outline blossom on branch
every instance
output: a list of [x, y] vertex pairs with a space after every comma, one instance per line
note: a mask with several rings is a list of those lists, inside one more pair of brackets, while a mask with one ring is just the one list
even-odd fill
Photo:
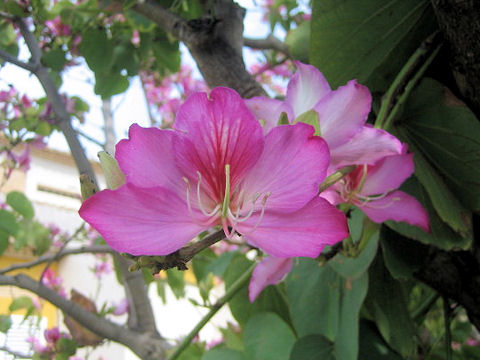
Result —
[[85, 201], [80, 210], [81, 217], [102, 234], [108, 244], [118, 251], [138, 255], [166, 255], [176, 251], [201, 232], [215, 226], [222, 226], [227, 237], [239, 233], [251, 244], [276, 257], [318, 256], [325, 246], [334, 244], [349, 236], [345, 216], [326, 200], [317, 196], [319, 186], [325, 178], [330, 161], [328, 148], [324, 140], [314, 135], [314, 127], [301, 123], [276, 127], [264, 136], [261, 126], [235, 91], [227, 88], [215, 88], [208, 98], [205, 93], [195, 93], [179, 108], [174, 130], [146, 129], [132, 124], [128, 138], [116, 146], [116, 158], [126, 177], [126, 184], [115, 190], [103, 190]]

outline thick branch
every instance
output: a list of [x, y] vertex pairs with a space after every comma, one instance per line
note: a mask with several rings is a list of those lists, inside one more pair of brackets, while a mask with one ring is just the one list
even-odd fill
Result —
[[227, 86], [236, 90], [245, 98], [267, 94], [246, 70], [242, 57], [243, 35], [243, 19], [245, 10], [230, 0], [215, 0], [212, 11], [215, 15], [187, 21], [170, 12], [153, 0], [148, 0], [144, 2], [139, 2], [132, 9], [157, 23], [161, 28], [170, 33], [184, 43], [190, 51], [208, 85], [212, 88], [218, 86]]
[[43, 263], [47, 263], [53, 261], [53, 260], [57, 261], [66, 256], [71, 255], [94, 253], [115, 253], [109, 246], [98, 245], [96, 246], [86, 246], [78, 248], [69, 249], [65, 249], [57, 253], [53, 254], [44, 255], [32, 261], [16, 264], [10, 266], [0, 270], [0, 275], [5, 274], [12, 271], [22, 269], [28, 269]]
[[460, 91], [465, 98], [467, 103], [471, 106], [478, 116], [480, 116], [480, 2], [477, 0], [432, 0], [433, 5], [440, 27], [449, 46], [450, 64], [458, 86]]
[[60, 309], [67, 315], [71, 317], [79, 323], [100, 336], [120, 343], [128, 347], [142, 359], [152, 360], [165, 359], [165, 350], [168, 346], [163, 340], [150, 334], [143, 334], [135, 332], [114, 323], [105, 318], [100, 317], [88, 311], [82, 307], [63, 297], [53, 290], [23, 274], [11, 276], [0, 275], [0, 285], [6, 285], [15, 286], [32, 292], [47, 300]]

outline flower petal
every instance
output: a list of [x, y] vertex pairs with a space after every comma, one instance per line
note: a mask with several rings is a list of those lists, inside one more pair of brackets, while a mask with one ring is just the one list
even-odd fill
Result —
[[407, 154], [388, 156], [379, 161], [373, 166], [369, 166], [367, 169], [367, 176], [360, 192], [361, 195], [376, 195], [383, 194], [389, 191], [397, 189], [403, 182], [413, 174], [414, 170], [413, 153]]
[[329, 152], [328, 147], [324, 140], [314, 135], [314, 130], [312, 126], [302, 123], [298, 123], [294, 125], [286, 125], [275, 127], [265, 138], [264, 150], [259, 160], [246, 176], [240, 187], [250, 199], [257, 194], [271, 193], [266, 202], [267, 209], [279, 212], [289, 212], [299, 210], [318, 193], [318, 187], [325, 177], [327, 168], [329, 164]]
[[136, 124], [132, 124], [129, 129], [129, 139], [124, 139], [117, 144], [115, 156], [122, 171], [126, 176], [126, 181], [141, 187], [150, 187], [159, 186], [167, 188], [181, 187], [181, 189], [185, 189], [185, 184], [179, 171], [176, 166], [172, 146], [174, 137], [179, 135], [172, 130], [162, 130], [155, 128], [143, 128]]
[[79, 211], [80, 216], [100, 233], [111, 247], [119, 252], [124, 252], [134, 255], [167, 255], [177, 250], [188, 242], [196, 235], [212, 226], [205, 217], [196, 211], [189, 212], [186, 202], [175, 193], [162, 187], [142, 188], [128, 183], [116, 190], [104, 190], [87, 199], [82, 205]]
[[320, 125], [321, 135], [327, 142], [331, 149], [345, 143], [359, 131], [360, 131], [366, 120], [371, 107], [371, 95], [368, 89], [364, 86], [357, 83], [356, 80], [351, 80], [344, 86], [342, 86], [326, 95], [315, 105], [314, 110], [318, 111]]
[[429, 219], [428, 214], [418, 200], [412, 196], [401, 191], [396, 191], [381, 199], [364, 203], [360, 208], [371, 220], [377, 223], [381, 223], [388, 220], [393, 220], [399, 222], [406, 222], [411, 225], [421, 227], [425, 232], [429, 232]]
[[369, 126], [363, 126], [359, 132], [352, 138], [345, 143], [331, 149], [331, 169], [333, 170], [347, 165], [358, 164], [373, 164], [380, 159], [386, 156], [400, 154], [402, 151], [402, 144], [396, 137], [381, 129], [375, 129]]
[[287, 89], [285, 101], [293, 110], [295, 116], [297, 117], [303, 113], [312, 109], [316, 103], [331, 91], [329, 84], [321, 72], [313, 66], [296, 61], [297, 71], [290, 80]]
[[233, 90], [226, 88], [215, 88], [208, 99], [206, 93], [194, 93], [180, 108], [176, 118], [175, 129], [184, 132], [186, 136], [179, 136], [174, 141], [175, 154], [177, 165], [186, 176], [197, 181], [197, 170], [201, 173], [204, 183], [205, 191], [216, 201], [223, 201], [223, 193], [225, 186], [225, 165], [230, 164], [230, 181], [232, 190], [256, 162], [262, 153], [264, 142], [261, 126], [247, 107], [239, 95]]
[[304, 208], [292, 213], [278, 213], [266, 211], [263, 217], [256, 213], [246, 221], [237, 225], [237, 231], [242, 234], [249, 243], [260, 248], [270, 255], [283, 258], [288, 257], [302, 256], [314, 258], [318, 256], [326, 245], [333, 245], [349, 236], [346, 216], [323, 198], [315, 197]]
[[254, 302], [263, 289], [270, 285], [276, 285], [291, 271], [293, 263], [291, 258], [277, 258], [272, 256], [268, 256], [259, 263], [254, 270], [249, 285], [249, 298], [250, 302]]
[[293, 110], [285, 103], [281, 101], [276, 99], [272, 99], [265, 97], [255, 97], [253, 98], [245, 100], [246, 105], [260, 122], [264, 121], [263, 130], [264, 134], [267, 134], [273, 127], [277, 126], [279, 120], [282, 112], [286, 113], [290, 122], [294, 120]]

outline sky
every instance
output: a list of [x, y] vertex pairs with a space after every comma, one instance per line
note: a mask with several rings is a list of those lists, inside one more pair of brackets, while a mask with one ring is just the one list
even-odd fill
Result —
[[[63, 82], [60, 92], [71, 96], [75, 95], [80, 97], [90, 105], [90, 110], [86, 115], [85, 125], [74, 122], [74, 127], [103, 143], [104, 137], [102, 128], [103, 118], [101, 110], [101, 98], [93, 93], [94, 75], [84, 63], [83, 65], [71, 67], [62, 73]], [[133, 122], [147, 127], [149, 123], [145, 97], [138, 77], [130, 78], [130, 86], [127, 92], [113, 97], [112, 104], [116, 135], [117, 141], [125, 137], [129, 127]], [[27, 71], [7, 63], [0, 71], [0, 89], [7, 89], [9, 84], [13, 84], [21, 94], [25, 94], [34, 99], [44, 96], [43, 90], [37, 79]], [[263, 11], [251, 0], [239, 0], [239, 4], [247, 9], [244, 35], [253, 38], [265, 38], [269, 32], [269, 26], [262, 21]], [[68, 151], [68, 147], [62, 133], [56, 132], [51, 135], [48, 143], [49, 147], [59, 150]], [[89, 158], [95, 159], [97, 153], [101, 148], [88, 140], [81, 138], [82, 143], [87, 152]], [[192, 58], [184, 46], [182, 44], [182, 62], [187, 64], [195, 70], [196, 77], [201, 77]], [[247, 67], [258, 61], [258, 55], [246, 48], [244, 56]], [[29, 53], [25, 46], [21, 46], [20, 58], [28, 61]]]

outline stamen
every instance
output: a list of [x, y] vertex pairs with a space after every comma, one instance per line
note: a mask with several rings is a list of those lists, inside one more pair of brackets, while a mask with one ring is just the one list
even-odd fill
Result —
[[189, 211], [190, 215], [192, 215], [192, 211], [190, 199], [190, 184], [188, 178], [184, 177], [181, 178], [185, 181], [187, 189], [186, 195], [188, 211]]
[[[370, 202], [369, 207], [371, 207], [372, 208], [382, 210], [380, 209], [385, 209], [391, 206], [394, 202], [399, 201], [402, 199], [398, 197], [394, 197], [387, 203], [381, 206], [372, 204]], [[363, 202], [361, 206], [360, 204], [360, 207], [364, 206], [369, 202]]]
[[[256, 201], [257, 201], [260, 196], [260, 194], [256, 194], [253, 200], [251, 208], [247, 215], [243, 216], [245, 217], [240, 218], [239, 211], [240, 213], [240, 208], [237, 209], [237, 212], [235, 218], [235, 223], [240, 223], [245, 221], [249, 219], [255, 210]], [[268, 196], [270, 196], [269, 194]], [[243, 207], [243, 204], [242, 205]]]
[[262, 200], [262, 204], [260, 216], [255, 225], [250, 231], [246, 233], [242, 233], [242, 235], [249, 235], [255, 231], [258, 227], [262, 221], [265, 213], [266, 205], [268, 198], [271, 194], [270, 192], [267, 192], [263, 198]]
[[201, 193], [200, 189], [202, 180], [201, 174], [198, 170], [197, 173], [199, 179], [197, 183], [197, 198], [198, 206], [201, 211], [204, 215], [209, 217], [210, 216], [214, 215], [220, 208], [220, 206], [218, 205], [210, 212], [207, 211], [203, 206], [201, 198]]
[[359, 191], [361, 191], [366, 180], [368, 170], [368, 166], [369, 165], [365, 164], [363, 166], [363, 173], [358, 186], [357, 189]]
[[223, 218], [227, 217], [228, 212], [230, 203], [230, 165], [226, 163], [225, 168], [225, 178], [226, 176], [225, 185], [225, 191], [222, 208], [222, 216]]

